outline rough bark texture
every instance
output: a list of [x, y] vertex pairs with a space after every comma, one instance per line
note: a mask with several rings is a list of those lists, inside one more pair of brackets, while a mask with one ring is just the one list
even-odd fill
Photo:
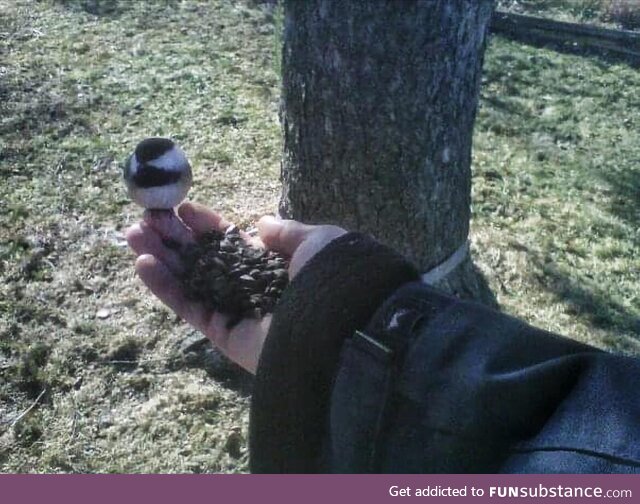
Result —
[[280, 204], [281, 215], [313, 223], [335, 223], [350, 229], [368, 232], [412, 259], [424, 272], [442, 262], [467, 239], [470, 215], [471, 145], [487, 30], [493, 6], [490, 0], [286, 0], [283, 59], [283, 106], [284, 152], [282, 170], [283, 192]]

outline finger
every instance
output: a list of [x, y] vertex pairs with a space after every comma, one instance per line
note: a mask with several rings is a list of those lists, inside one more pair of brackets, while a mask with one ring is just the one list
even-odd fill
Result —
[[197, 236], [215, 230], [224, 232], [232, 224], [219, 214], [211, 210], [206, 206], [191, 202], [184, 202], [178, 209], [178, 214], [182, 220]]
[[271, 216], [263, 216], [258, 223], [258, 230], [259, 236], [267, 248], [271, 249], [290, 256], [316, 227], [308, 225], [292, 220], [279, 220]]
[[137, 258], [135, 266], [137, 274], [147, 286], [161, 301], [172, 309], [177, 315], [202, 332], [206, 332], [208, 320], [208, 315], [203, 306], [186, 298], [179, 282], [166, 265], [161, 262], [158, 258], [148, 254], [143, 254]]
[[183, 221], [178, 218], [172, 210], [168, 211], [164, 210], [145, 210], [143, 217], [144, 222], [157, 232], [165, 242], [174, 242], [179, 245], [184, 245], [193, 242], [194, 238], [193, 234]]
[[312, 231], [308, 233], [294, 253], [291, 258], [289, 266], [289, 278], [293, 279], [306, 263], [332, 241], [337, 238], [345, 234], [346, 230], [337, 226], [331, 225], [321, 225], [317, 226], [312, 226]]
[[164, 244], [159, 234], [145, 223], [144, 222], [131, 226], [125, 233], [126, 238], [129, 245], [137, 255], [149, 254], [154, 256], [166, 265], [174, 274], [178, 274], [183, 271], [183, 265], [177, 252]]
[[[195, 203], [187, 202], [178, 207], [178, 214], [184, 222], [193, 232], [197, 236], [214, 230], [223, 232], [230, 228], [233, 224], [217, 213], [212, 211], [208, 207]], [[245, 242], [257, 248], [264, 248], [264, 245], [258, 237], [250, 235], [244, 231], [240, 231], [240, 235]]]

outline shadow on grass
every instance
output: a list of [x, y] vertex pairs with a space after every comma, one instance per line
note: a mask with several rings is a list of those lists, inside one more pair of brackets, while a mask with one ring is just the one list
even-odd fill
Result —
[[91, 106], [87, 103], [74, 102], [65, 97], [44, 91], [30, 92], [34, 89], [17, 89], [13, 92], [5, 88], [0, 87], [0, 98], [9, 95], [17, 96], [22, 93], [22, 100], [14, 102], [0, 125], [0, 134], [6, 138], [12, 135], [18, 136], [23, 140], [38, 136], [44, 133], [51, 133], [54, 139], [59, 139], [69, 134], [75, 128], [90, 129], [89, 113]]
[[254, 376], [230, 360], [211, 344], [207, 338], [197, 335], [187, 339], [183, 344], [182, 352], [183, 358], [175, 362], [173, 368], [177, 369], [182, 367], [203, 369], [208, 375], [221, 385], [245, 397], [249, 397], [252, 391]]
[[484, 275], [469, 255], [459, 266], [433, 286], [447, 293], [462, 299], [471, 300], [481, 303], [495, 310], [501, 310], [495, 295], [491, 289], [489, 283]]
[[[54, 0], [54, 2], [61, 5], [70, 10], [78, 12], [83, 12], [100, 17], [114, 18], [118, 18], [134, 10], [136, 1], [132, 0]], [[178, 8], [181, 0], [145, 0], [145, 7], [151, 11], [154, 10], [168, 8]]]
[[103, 17], [109, 17], [116, 18], [121, 16], [131, 9], [132, 5], [131, 0], [54, 0], [54, 2], [74, 11], [83, 11], [90, 14]]
[[[609, 211], [614, 215], [630, 224], [633, 229], [640, 230], [640, 169], [628, 170], [618, 170], [613, 174], [604, 167], [599, 169], [597, 175], [603, 182], [609, 186], [612, 192], [611, 201], [609, 205]], [[636, 233], [635, 240], [636, 245], [640, 248], [640, 234]]]
[[0, 100], [7, 96], [14, 98], [4, 110], [5, 117], [0, 121], [0, 135], [6, 143], [0, 151], [0, 175], [7, 176], [13, 174], [28, 175], [28, 166], [35, 166], [29, 161], [37, 155], [38, 146], [31, 142], [44, 135], [53, 145], [65, 137], [74, 134], [78, 135], [95, 134], [94, 128], [89, 117], [91, 105], [71, 101], [64, 97], [44, 91], [37, 91], [38, 84], [31, 82], [31, 90], [20, 89], [22, 85], [16, 84], [14, 90], [0, 87]]
[[[584, 140], [578, 124], [584, 117], [578, 106], [582, 100], [598, 100], [602, 110], [608, 105], [606, 101], [620, 99], [615, 97], [605, 97], [601, 95], [606, 84], [597, 86], [573, 85], [581, 79], [572, 78], [568, 83], [563, 79], [544, 79], [542, 70], [533, 70], [537, 66], [543, 65], [543, 70], [570, 72], [562, 63], [548, 58], [522, 58], [508, 53], [499, 55], [501, 63], [513, 66], [508, 74], [502, 65], [485, 66], [485, 80], [487, 84], [497, 83], [504, 87], [505, 96], [498, 96], [482, 90], [482, 102], [489, 105], [483, 113], [489, 116], [489, 129], [496, 134], [517, 136], [531, 153], [534, 160], [544, 161], [552, 151], [562, 156], [563, 152], [555, 147], [558, 142], [579, 147]], [[636, 228], [640, 222], [640, 170], [631, 168], [633, 161], [620, 170], [614, 160], [609, 160], [603, 165], [596, 165], [586, 158], [582, 166], [590, 171], [590, 176], [601, 181], [610, 188], [611, 198], [607, 211]], [[640, 67], [640, 61], [611, 53], [541, 43], [537, 46], [585, 58], [602, 72], [608, 73], [613, 64], [623, 62]], [[565, 108], [564, 116], [552, 122], [541, 117], [547, 104]], [[516, 99], [524, 96], [522, 89], [540, 89], [540, 99], [537, 108], [533, 108], [524, 100]], [[554, 101], [542, 101], [543, 93], [562, 97]], [[627, 106], [633, 106], [631, 100]], [[611, 123], [620, 123], [611, 119]], [[630, 117], [633, 112], [630, 108]]]
[[0, 175], [7, 176], [13, 174], [28, 175], [29, 166], [35, 166], [34, 160], [38, 157], [40, 148], [53, 148], [57, 142], [70, 135], [95, 135], [97, 130], [90, 117], [95, 108], [101, 106], [100, 99], [85, 93], [85, 98], [77, 99], [72, 92], [62, 88], [51, 80], [51, 75], [56, 73], [49, 68], [28, 65], [22, 68], [11, 69], [7, 76], [0, 80], [0, 138], [4, 139], [0, 147]]
[[568, 272], [562, 270], [549, 262], [544, 262], [538, 257], [534, 261], [545, 276], [544, 280], [539, 279], [546, 289], [555, 294], [557, 298], [569, 304], [574, 313], [587, 318], [592, 325], [599, 328], [622, 331], [632, 334], [640, 342], [640, 318], [629, 311], [619, 303], [613, 300], [603, 292], [599, 292], [597, 286], [589, 284], [574, 277]]
[[[504, 142], [515, 142], [525, 165], [530, 168], [531, 186], [511, 190], [525, 194], [524, 202], [564, 204], [564, 187], [577, 192], [567, 201], [579, 201], [574, 198], [594, 196], [589, 186], [596, 187], [601, 199], [589, 198], [589, 206], [597, 207], [591, 222], [578, 222], [580, 237], [586, 243], [593, 234], [603, 238], [623, 241], [624, 246], [638, 246], [640, 217], [640, 172], [634, 164], [637, 150], [629, 144], [622, 151], [614, 146], [624, 135], [622, 120], [628, 120], [630, 125], [637, 119], [631, 87], [636, 83], [626, 68], [622, 73], [614, 64], [622, 62], [634, 64], [625, 57], [542, 44], [546, 49], [554, 49], [582, 58], [574, 71], [566, 57], [555, 56], [547, 52], [524, 49], [518, 54], [518, 45], [502, 42], [485, 69], [485, 81], [488, 85], [483, 89], [482, 101], [485, 105], [479, 115], [481, 127], [494, 133]], [[640, 342], [640, 319], [633, 308], [638, 305], [627, 306], [615, 296], [616, 284], [614, 277], [606, 280], [606, 285], [600, 285], [577, 269], [566, 268], [556, 263], [564, 251], [549, 248], [531, 256], [539, 286], [567, 305], [572, 312], [595, 328], [607, 329], [614, 333], [631, 335]], [[596, 143], [582, 133], [581, 123], [595, 120], [604, 124], [592, 130], [600, 134], [610, 134], [611, 138], [598, 137]], [[612, 226], [615, 220], [599, 217], [606, 214], [620, 220], [621, 226]], [[610, 343], [619, 346], [625, 345], [621, 338]], [[591, 69], [594, 73], [594, 83], [588, 82]], [[583, 254], [590, 253], [586, 244]], [[486, 177], [490, 171], [486, 170], [481, 174]], [[507, 218], [516, 219], [512, 212]], [[620, 83], [613, 79], [620, 75]], [[574, 172], [581, 175], [565, 175]]]
[[[236, 364], [229, 361], [223, 366], [218, 365], [213, 365], [209, 362], [206, 362], [206, 356], [205, 361], [200, 365], [207, 373], [214, 380], [220, 385], [235, 392], [243, 397], [250, 397], [253, 390], [254, 376]], [[215, 348], [210, 351], [218, 353]]]
[[607, 64], [617, 64], [621, 63], [626, 64], [633, 68], [640, 69], [640, 56], [634, 56], [629, 54], [625, 54], [608, 50], [589, 47], [569, 42], [563, 43], [549, 41], [549, 40], [523, 32], [520, 34], [495, 34], [492, 36], [497, 36], [523, 43], [536, 47], [555, 51], [561, 53], [592, 58], [596, 58]]

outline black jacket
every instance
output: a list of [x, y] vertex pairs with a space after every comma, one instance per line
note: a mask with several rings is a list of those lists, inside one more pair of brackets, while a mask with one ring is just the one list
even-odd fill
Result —
[[640, 472], [640, 360], [612, 354], [531, 327], [518, 320], [474, 303], [449, 297], [419, 282], [416, 270], [400, 256], [364, 235], [349, 233], [332, 242], [304, 267], [280, 300], [259, 364], [252, 401], [250, 431], [250, 465], [252, 472], [431, 473], [536, 473], [559, 472], [579, 473]]

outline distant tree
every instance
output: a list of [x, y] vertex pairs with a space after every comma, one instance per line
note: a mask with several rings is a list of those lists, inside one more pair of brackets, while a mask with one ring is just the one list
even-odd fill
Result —
[[[483, 57], [493, 4], [492, 0], [285, 0], [283, 67], [283, 111], [284, 149], [282, 167], [283, 191], [279, 207], [282, 215], [313, 223], [335, 223], [353, 230], [368, 232], [408, 256], [425, 271], [443, 262], [466, 241], [469, 232], [471, 175], [470, 170], [472, 135], [477, 106]], [[445, 283], [444, 287], [463, 296], [484, 297], [468, 259]]]

